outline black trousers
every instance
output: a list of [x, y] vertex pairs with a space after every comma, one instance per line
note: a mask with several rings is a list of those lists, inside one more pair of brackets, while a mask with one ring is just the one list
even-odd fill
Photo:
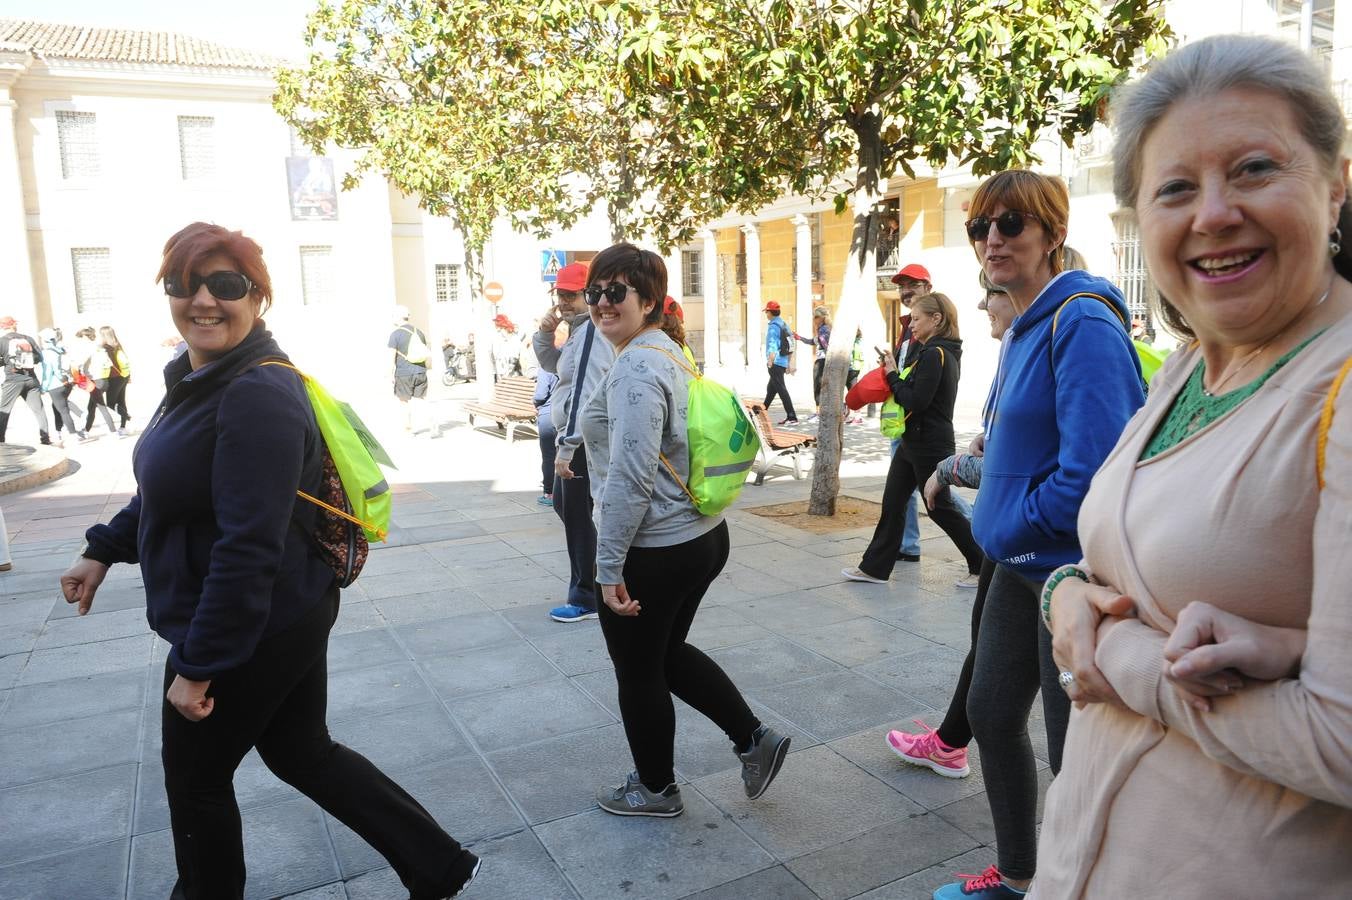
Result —
[[42, 405], [40, 384], [33, 375], [7, 373], [0, 387], [0, 442], [4, 442], [11, 409], [18, 400], [23, 399], [37, 422], [41, 443], [46, 444], [50, 439], [46, 416]]
[[630, 547], [623, 572], [627, 592], [643, 607], [637, 616], [619, 616], [602, 603], [599, 617], [609, 653], [615, 667], [623, 724], [639, 778], [650, 790], [659, 791], [675, 781], [674, 762], [675, 717], [672, 694], [717, 724], [738, 748], [746, 749], [760, 724], [731, 680], [713, 660], [685, 641], [702, 597], [726, 564], [731, 546], [726, 521], [702, 536], [680, 545], [652, 548]]
[[[271, 771], [359, 834], [388, 860], [413, 898], [445, 897], [463, 883], [476, 860], [445, 832], [421, 805], [364, 757], [331, 739], [326, 724], [328, 635], [338, 611], [338, 591], [336, 587], [293, 626], [260, 642], [249, 663], [213, 679], [209, 692], [215, 703], [213, 713], [199, 722], [190, 722], [166, 701], [162, 705], [163, 762], [178, 874], [174, 897], [196, 900], [243, 897], [246, 878], [240, 816], [232, 785], [234, 771], [253, 746]], [[166, 664], [165, 692], [176, 673]]]
[[118, 375], [110, 375], [107, 380], [106, 395], [107, 406], [119, 414], [121, 427], [125, 427], [131, 418], [128, 411], [126, 401], [126, 394], [129, 378]]
[[592, 514], [592, 503], [585, 450], [579, 445], [569, 465], [575, 476], [570, 479], [555, 478], [553, 494], [554, 509], [563, 523], [570, 564], [568, 603], [594, 611], [599, 603], [594, 579], [597, 539]]
[[70, 384], [65, 384], [48, 390], [48, 396], [52, 406], [55, 429], [58, 434], [64, 429], [75, 435], [82, 431], [78, 420], [83, 414], [70, 399], [74, 386]]
[[[905, 527], [906, 503], [917, 488], [925, 484], [939, 462], [949, 454], [935, 455], [914, 454], [903, 441], [892, 456], [884, 489], [881, 517], [860, 564], [860, 569], [875, 578], [888, 579], [896, 562], [897, 552]], [[969, 573], [976, 575], [980, 570], [984, 555], [972, 537], [970, 524], [953, 503], [949, 489], [944, 487], [930, 516], [950, 538], [965, 558]]]
[[1042, 623], [1039, 608], [1040, 585], [1005, 566], [997, 565], [982, 612], [967, 711], [974, 737], [980, 749], [984, 777], [997, 840], [998, 868], [1008, 878], [1032, 878], [1036, 868], [1036, 811], [1038, 791], [1036, 765], [1027, 727], [1030, 711], [1040, 688], [1044, 710], [1050, 763], [1053, 774], [1059, 773], [1071, 703], [1058, 681], [1058, 670], [1051, 656], [1051, 635]]
[[100, 379], [94, 382], [95, 386], [91, 392], [86, 414], [85, 430], [89, 431], [93, 426], [96, 409], [101, 412], [109, 433], [117, 431], [113, 418], [107, 404], [105, 391], [108, 381]]
[[778, 396], [782, 402], [787, 418], [796, 419], [796, 415], [790, 395], [785, 382], [786, 367], [775, 365], [769, 367], [769, 377], [765, 402], [767, 412], [774, 397]]
[[825, 358], [821, 358], [814, 361], [813, 376], [814, 404], [820, 408], [820, 397], [826, 362]]
[[971, 725], [968, 718], [967, 709], [981, 618], [986, 598], [997, 565], [988, 558], [983, 558], [971, 619], [970, 631], [971, 635], [970, 644], [947, 713], [937, 732], [941, 740], [950, 747], [959, 748], [967, 747], [972, 739]]

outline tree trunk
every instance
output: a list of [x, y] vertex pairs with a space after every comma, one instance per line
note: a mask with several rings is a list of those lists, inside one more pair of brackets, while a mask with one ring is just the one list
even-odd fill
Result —
[[840, 469], [843, 440], [845, 382], [856, 330], [862, 328], [864, 335], [864, 368], [869, 369], [873, 360], [872, 342], [880, 335], [885, 335], [876, 306], [876, 252], [878, 229], [877, 205], [882, 201], [880, 120], [869, 115], [855, 128], [860, 143], [855, 186], [850, 199], [853, 216], [853, 229], [849, 263], [845, 270], [841, 300], [833, 321], [823, 380], [818, 439], [808, 511], [811, 515], [834, 516], [840, 488]]

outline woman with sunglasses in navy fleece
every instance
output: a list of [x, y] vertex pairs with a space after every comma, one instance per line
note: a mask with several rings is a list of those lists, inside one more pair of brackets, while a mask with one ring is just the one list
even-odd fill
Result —
[[937, 900], [1001, 900], [1024, 895], [1036, 867], [1037, 774], [1026, 727], [1033, 701], [1041, 688], [1051, 769], [1059, 772], [1070, 703], [1059, 683], [1048, 634], [1040, 623], [1039, 598], [1043, 582], [1056, 567], [1082, 559], [1076, 530], [1079, 510], [1092, 478], [1145, 397], [1140, 367], [1126, 324], [1130, 319], [1120, 292], [1111, 282], [1079, 270], [1064, 271], [1063, 254], [1069, 211], [1068, 191], [1059, 179], [1013, 169], [988, 178], [973, 195], [966, 230], [986, 277], [1007, 292], [1016, 314], [1006, 334], [988, 409], [982, 487], [975, 508], [971, 531], [987, 557], [997, 564], [982, 612], [968, 701], [971, 729], [979, 748], [997, 840], [998, 863], [972, 879], [943, 886], [934, 895]]
[[82, 556], [61, 578], [63, 595], [85, 615], [111, 564], [140, 562], [150, 627], [171, 646], [165, 668], [162, 720], [163, 765], [178, 874], [173, 899], [242, 898], [246, 886], [241, 821], [231, 781], [242, 758], [254, 747], [274, 774], [314, 800], [386, 856], [414, 900], [453, 897], [474, 877], [479, 861], [442, 830], [417, 802], [362, 756], [332, 740], [326, 727], [327, 641], [340, 601], [334, 572], [318, 554], [313, 536], [317, 506], [297, 500], [297, 490], [319, 494], [324, 444], [302, 383], [291, 369], [260, 363], [286, 359], [260, 318], [271, 302], [271, 283], [258, 245], [237, 231], [195, 222], [168, 240], [160, 271], [173, 320], [188, 348], [165, 368], [167, 395], [136, 445], [132, 460], [138, 488], [130, 503], [108, 523], [90, 528]]

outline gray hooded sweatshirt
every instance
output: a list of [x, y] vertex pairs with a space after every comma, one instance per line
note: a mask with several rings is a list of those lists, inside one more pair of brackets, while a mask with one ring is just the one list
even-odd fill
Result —
[[[552, 422], [557, 432], [557, 460], [570, 461], [581, 442], [579, 417], [573, 414], [574, 409], [581, 411], [614, 362], [614, 348], [595, 329], [587, 311], [569, 320], [569, 337], [561, 349], [554, 347], [554, 333], [537, 331], [533, 337], [532, 344], [541, 368], [556, 374], [560, 380], [552, 392], [551, 412]], [[577, 371], [588, 334], [592, 334], [586, 369], [581, 379], [577, 378]]]

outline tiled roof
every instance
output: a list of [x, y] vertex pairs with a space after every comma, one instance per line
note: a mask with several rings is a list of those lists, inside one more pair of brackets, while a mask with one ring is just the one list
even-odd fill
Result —
[[258, 52], [223, 46], [181, 34], [51, 23], [0, 17], [0, 47], [28, 49], [41, 57], [121, 62], [230, 68], [271, 69], [281, 64], [281, 60]]

